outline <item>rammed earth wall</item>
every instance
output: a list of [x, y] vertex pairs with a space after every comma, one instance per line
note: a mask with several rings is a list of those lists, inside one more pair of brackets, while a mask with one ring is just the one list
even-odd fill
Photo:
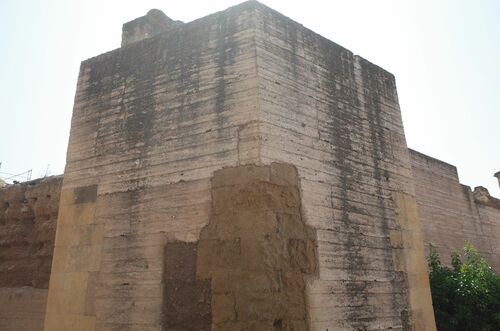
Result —
[[[260, 330], [328, 330], [377, 329], [434, 330], [434, 322], [410, 168], [393, 75], [257, 2], [250, 1], [189, 23], [174, 22], [153, 10], [144, 17], [124, 26], [124, 47], [82, 62], [75, 100], [49, 292], [45, 329], [100, 330], [149, 330], [189, 328], [232, 330], [236, 327]], [[257, 178], [230, 186], [216, 180], [235, 166], [235, 178], [241, 178], [249, 165], [272, 172], [274, 161], [282, 165], [290, 183], [275, 183], [276, 177]], [[173, 258], [177, 253], [186, 256], [184, 278], [179, 280]], [[228, 286], [222, 294], [218, 283]]]
[[466, 240], [476, 247], [481, 254], [490, 264], [496, 272], [500, 272], [500, 204], [487, 204], [476, 201], [470, 187], [460, 184], [456, 167], [418, 152], [410, 150], [412, 166], [412, 170], [416, 188], [419, 216], [421, 221], [424, 240], [427, 245], [432, 243], [437, 249], [443, 262], [447, 264], [451, 264], [450, 256], [453, 251], [461, 251]]
[[54, 244], [62, 176], [56, 176], [8, 186], [0, 189], [0, 330], [42, 330], [43, 326]]

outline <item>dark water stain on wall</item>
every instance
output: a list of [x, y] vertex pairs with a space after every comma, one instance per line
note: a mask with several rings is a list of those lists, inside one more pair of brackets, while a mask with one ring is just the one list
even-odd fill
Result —
[[[331, 142], [335, 148], [335, 161], [333, 166], [341, 171], [337, 180], [339, 192], [340, 206], [334, 206], [339, 211], [342, 230], [346, 234], [341, 244], [346, 255], [339, 262], [349, 271], [345, 280], [346, 296], [349, 307], [346, 318], [348, 323], [356, 330], [366, 330], [368, 323], [376, 317], [364, 317], [364, 308], [368, 303], [367, 282], [357, 280], [359, 276], [367, 267], [367, 262], [362, 252], [362, 245], [364, 241], [364, 236], [358, 224], [352, 219], [351, 212], [365, 213], [351, 204], [350, 191], [355, 191], [358, 184], [355, 178], [357, 174], [357, 168], [351, 160], [355, 157], [354, 152], [360, 145], [353, 140], [363, 131], [362, 122], [355, 112], [355, 105], [361, 104], [355, 93], [356, 89], [354, 85], [354, 71], [352, 54], [343, 54], [341, 49], [330, 47], [326, 54], [331, 54], [327, 58], [327, 67], [329, 71], [329, 79], [326, 84], [331, 100], [330, 114], [331, 118]], [[346, 87], [338, 87], [345, 84]]]
[[162, 320], [162, 329], [166, 331], [171, 330], [200, 331], [206, 331], [211, 330], [212, 316], [211, 305], [212, 295], [210, 285], [210, 280], [205, 279], [201, 280], [196, 279], [197, 259], [198, 243], [176, 242], [166, 243], [165, 249], [164, 268], [164, 298]]
[[215, 98], [215, 112], [217, 115], [217, 123], [218, 127], [222, 128], [224, 124], [224, 114], [226, 103], [226, 89], [228, 82], [226, 75], [226, 68], [234, 64], [234, 60], [238, 50], [238, 45], [234, 38], [234, 32], [237, 31], [236, 26], [235, 17], [231, 17], [226, 13], [219, 13], [216, 37], [216, 57], [215, 55], [216, 70], [215, 79], [216, 77]]

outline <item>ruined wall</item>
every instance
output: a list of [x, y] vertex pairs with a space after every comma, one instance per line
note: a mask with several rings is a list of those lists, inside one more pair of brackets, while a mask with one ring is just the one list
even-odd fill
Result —
[[139, 41], [145, 39], [153, 37], [158, 34], [162, 33], [179, 26], [183, 24], [182, 22], [172, 20], [161, 11], [156, 9], [151, 9], [146, 15], [124, 24], [122, 30], [122, 47]]
[[43, 329], [43, 323], [52, 258], [62, 176], [46, 178], [0, 188], [0, 330], [39, 330]]
[[443, 263], [450, 264], [450, 255], [453, 250], [461, 251], [466, 240], [473, 244], [488, 261], [496, 271], [500, 271], [500, 203], [498, 208], [476, 201], [470, 187], [460, 184], [456, 167], [415, 151], [410, 150], [412, 166], [412, 171], [415, 183], [418, 208], [418, 213], [421, 220], [423, 234], [427, 253], [429, 243], [435, 244]]
[[301, 211], [300, 187], [295, 166], [274, 163], [269, 166], [250, 166], [227, 168], [216, 172], [212, 181], [212, 212], [209, 224], [201, 232], [198, 247], [198, 262], [197, 277], [211, 280], [213, 330], [308, 330], [308, 309], [306, 293], [306, 282], [310, 277], [315, 275], [317, 266], [316, 233], [303, 222]]
[[165, 249], [164, 329], [169, 330], [307, 330], [306, 280], [315, 274], [317, 263], [315, 232], [304, 224], [301, 213], [299, 184], [295, 168], [290, 165], [273, 163], [269, 166], [256, 166], [252, 165], [226, 168], [216, 171], [211, 182], [212, 203], [210, 221], [202, 230], [198, 243], [168, 242]]

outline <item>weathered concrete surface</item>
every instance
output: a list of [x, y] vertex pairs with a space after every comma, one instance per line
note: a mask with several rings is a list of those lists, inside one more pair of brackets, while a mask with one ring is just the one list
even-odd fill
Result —
[[[297, 167], [301, 183], [303, 211], [306, 223], [318, 232], [319, 278], [309, 286], [310, 300], [309, 308], [311, 329], [316, 330], [431, 330], [435, 329], [429, 288], [425, 286], [427, 274], [421, 241], [418, 218], [414, 212], [415, 199], [408, 150], [406, 145], [394, 80], [391, 74], [281, 15], [264, 7], [257, 8], [256, 40], [260, 106], [261, 162], [266, 163], [274, 161], [291, 163]], [[409, 240], [397, 240], [392, 238], [404, 238]]]
[[446, 264], [451, 264], [450, 255], [455, 250], [460, 251], [463, 247], [466, 240], [475, 246], [481, 254], [491, 264], [495, 271], [500, 271], [500, 204], [497, 199], [490, 197], [488, 192], [483, 189], [477, 187], [473, 194], [470, 187], [460, 184], [458, 177], [457, 170], [454, 166], [415, 151], [410, 150], [412, 166], [412, 171], [416, 188], [419, 216], [421, 220], [423, 236], [426, 247], [430, 243], [436, 246], [442, 261]]
[[[58, 232], [48, 300], [46, 330], [61, 328], [76, 330], [158, 330], [164, 327], [164, 294], [169, 283], [165, 283], [165, 253], [170, 242], [196, 242], [202, 229], [209, 221], [211, 204], [210, 181], [214, 171], [223, 167], [258, 162], [257, 125], [258, 89], [256, 77], [253, 17], [253, 3], [241, 5], [187, 24], [86, 61], [82, 63], [75, 101], [58, 225]], [[95, 196], [78, 201], [79, 191], [90, 191], [90, 186], [95, 188]]]
[[[226, 10], [149, 37], [140, 31], [127, 46], [83, 62], [78, 80], [47, 307], [45, 330], [153, 330], [186, 328], [188, 311], [198, 310], [192, 323], [202, 328], [222, 329], [246, 328], [250, 330], [274, 329], [325, 330], [435, 330], [413, 191], [409, 157], [403, 130], [393, 75], [253, 0]], [[216, 184], [218, 178], [246, 178], [239, 171], [272, 171], [274, 162], [293, 165], [276, 171], [289, 175], [284, 178], [277, 176], [235, 184]], [[246, 294], [235, 280], [239, 275], [254, 291]], [[198, 302], [195, 308], [180, 307], [186, 296]], [[176, 251], [187, 258], [182, 265], [172, 260]], [[183, 280], [169, 267], [173, 265], [187, 273]], [[233, 269], [219, 263], [217, 257], [233, 265]], [[265, 210], [252, 216], [257, 205]], [[270, 234], [270, 227], [284, 233]], [[175, 291], [185, 287], [185, 295]], [[227, 286], [222, 294], [219, 283]], [[172, 317], [174, 308], [181, 313]]]
[[62, 177], [63, 176], [46, 178], [0, 188], [0, 330], [41, 330], [43, 326], [44, 315], [48, 285], [50, 274]]

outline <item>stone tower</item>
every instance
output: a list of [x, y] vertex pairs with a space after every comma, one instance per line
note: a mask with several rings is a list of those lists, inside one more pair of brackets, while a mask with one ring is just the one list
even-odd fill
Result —
[[433, 314], [409, 158], [393, 75], [259, 3], [250, 1], [189, 23], [175, 22], [157, 10], [124, 25], [122, 47], [82, 62], [78, 81], [60, 206], [44, 330], [435, 330]]

